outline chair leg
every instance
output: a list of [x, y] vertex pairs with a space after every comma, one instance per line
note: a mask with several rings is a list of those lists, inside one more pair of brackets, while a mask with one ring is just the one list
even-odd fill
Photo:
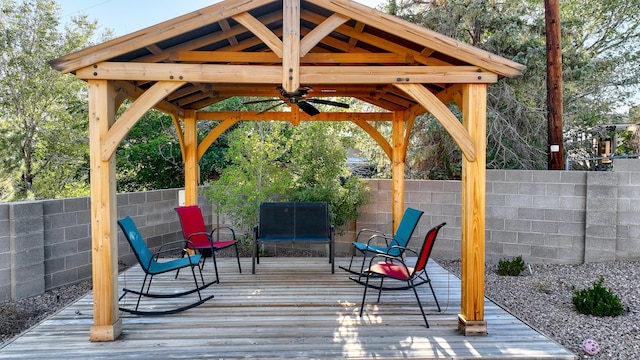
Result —
[[431, 290], [433, 296], [438, 309], [438, 312], [441, 312], [441, 309], [437, 298], [433, 287], [431, 283], [431, 281], [429, 277], [425, 271], [425, 275], [428, 281], [429, 286]]
[[380, 301], [380, 299], [383, 286], [384, 278], [384, 276], [382, 277], [381, 278], [379, 290], [379, 292], [377, 300], [378, 304]]
[[429, 326], [426, 315], [421, 304], [421, 302], [419, 298], [418, 293], [415, 286], [414, 285], [412, 279], [408, 280], [408, 284], [413, 290], [417, 300], [421, 313], [425, 322], [427, 328], [429, 328]]
[[361, 306], [359, 314], [360, 317], [362, 317], [365, 300], [368, 287], [369, 277], [370, 276], [367, 276], [366, 283], [364, 287], [363, 297], [362, 299]]
[[211, 251], [211, 255], [214, 266], [216, 276], [216, 280], [219, 284], [219, 276], [217, 267], [217, 263], [215, 255], [215, 250], [212, 245]]
[[[148, 275], [146, 272], [143, 281], [139, 295], [136, 305], [135, 309], [137, 310], [138, 309], [141, 298], [144, 293], [144, 290], [146, 283]], [[149, 290], [149, 287], [147, 289], [147, 294]], [[150, 284], [151, 280], [149, 283], [149, 285], [150, 287]]]
[[242, 273], [241, 268], [239, 256], [239, 253], [237, 243], [235, 243], [234, 246], [235, 246], [235, 250], [238, 264], [239, 272], [240, 273]]
[[[199, 300], [202, 300], [202, 298], [198, 283], [197, 282], [197, 278], [195, 272], [195, 267], [197, 267], [199, 265], [195, 264], [195, 266], [191, 266], [192, 274], [194, 279], [195, 287], [196, 287], [199, 298]], [[204, 286], [204, 280], [200, 268], [198, 267], [200, 272], [200, 275]]]

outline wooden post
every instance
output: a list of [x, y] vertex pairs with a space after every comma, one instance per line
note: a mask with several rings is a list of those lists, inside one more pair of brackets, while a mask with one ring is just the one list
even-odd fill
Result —
[[547, 105], [548, 127], [548, 170], [562, 170], [564, 167], [563, 132], [562, 69], [562, 57], [561, 42], [560, 9], [559, 0], [545, 0], [546, 47], [547, 51]]
[[398, 227], [404, 211], [404, 180], [405, 158], [404, 131], [405, 111], [394, 111], [394, 118], [392, 122], [392, 181], [392, 207], [393, 229], [394, 234], [397, 227]]
[[185, 189], [185, 205], [194, 205], [198, 204], [198, 192], [199, 174], [198, 155], [197, 132], [197, 125], [196, 112], [193, 110], [185, 110], [184, 121], [184, 143]]
[[122, 329], [122, 323], [119, 317], [118, 304], [118, 242], [116, 221], [117, 213], [115, 171], [115, 157], [113, 153], [107, 159], [103, 161], [103, 141], [114, 122], [115, 114], [115, 102], [116, 94], [112, 82], [104, 80], [89, 80], [89, 117], [90, 163], [91, 216], [93, 291], [94, 297], [94, 323], [90, 330], [90, 341], [113, 341], [120, 336]]
[[485, 213], [486, 179], [486, 100], [487, 84], [467, 84], [463, 86], [461, 111], [463, 116], [463, 124], [467, 130], [472, 140], [476, 155], [474, 161], [470, 161], [464, 156], [462, 160], [462, 199], [461, 290], [461, 313], [459, 317], [458, 330], [465, 335], [487, 335], [487, 327], [484, 318], [484, 275], [485, 253]]

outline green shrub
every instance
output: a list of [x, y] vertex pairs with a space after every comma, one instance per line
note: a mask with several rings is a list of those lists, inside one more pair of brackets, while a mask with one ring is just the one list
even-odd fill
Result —
[[616, 316], [621, 315], [623, 311], [623, 307], [618, 296], [612, 293], [610, 288], [603, 287], [604, 277], [601, 275], [599, 280], [593, 283], [591, 288], [576, 290], [575, 289], [572, 301], [577, 311], [583, 314], [599, 316]]
[[497, 269], [499, 275], [508, 276], [516, 276], [520, 275], [525, 268], [525, 263], [521, 255], [511, 260], [505, 259], [500, 259], [498, 265], [498, 271]]

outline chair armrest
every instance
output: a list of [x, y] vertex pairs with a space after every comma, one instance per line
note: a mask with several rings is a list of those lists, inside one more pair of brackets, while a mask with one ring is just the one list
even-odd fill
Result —
[[[166, 243], [161, 246], [160, 247], [157, 252], [154, 253], [152, 257], [156, 262], [161, 254], [173, 252], [177, 250], [181, 250], [183, 251], [185, 250], [185, 240], [177, 240], [179, 241], [174, 241]], [[188, 240], [186, 240], [187, 243], [191, 244], [192, 247], [194, 245]], [[173, 246], [173, 247], [169, 249], [164, 249], [168, 246]], [[191, 264], [191, 256], [189, 256], [189, 260]], [[176, 244], [180, 244], [180, 246], [175, 246], [173, 245], [178, 245]]]
[[194, 232], [187, 237], [186, 241], [189, 242], [192, 237], [198, 235], [204, 235], [208, 237], [211, 242], [211, 235], [207, 232]]
[[375, 235], [387, 236], [386, 234], [380, 231], [372, 229], [368, 229], [364, 228], [364, 229], [359, 230], [356, 236], [356, 242], [358, 242], [358, 238], [359, 238], [361, 234], [366, 235], [372, 234]]
[[210, 233], [210, 238], [213, 242], [214, 236], [214, 234], [217, 230], [218, 232], [222, 229], [227, 229], [231, 231], [232, 236], [233, 240], [236, 240], [236, 237], [234, 229], [230, 226], [221, 226], [213, 229]]
[[383, 234], [376, 234], [371, 236], [370, 236], [368, 240], [367, 241], [367, 246], [371, 245], [371, 242], [375, 239], [380, 239], [380, 238], [384, 239], [385, 243], [385, 246], [389, 247], [389, 240], [393, 238], [387, 236]]

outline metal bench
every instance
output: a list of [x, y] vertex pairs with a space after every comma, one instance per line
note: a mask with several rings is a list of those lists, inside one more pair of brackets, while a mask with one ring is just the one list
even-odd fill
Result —
[[329, 214], [327, 202], [266, 202], [260, 204], [259, 224], [254, 227], [254, 244], [252, 264], [252, 274], [255, 274], [256, 263], [260, 264], [259, 247], [260, 243], [277, 242], [329, 243], [329, 262], [331, 266], [331, 272], [334, 273], [334, 226], [329, 223]]

